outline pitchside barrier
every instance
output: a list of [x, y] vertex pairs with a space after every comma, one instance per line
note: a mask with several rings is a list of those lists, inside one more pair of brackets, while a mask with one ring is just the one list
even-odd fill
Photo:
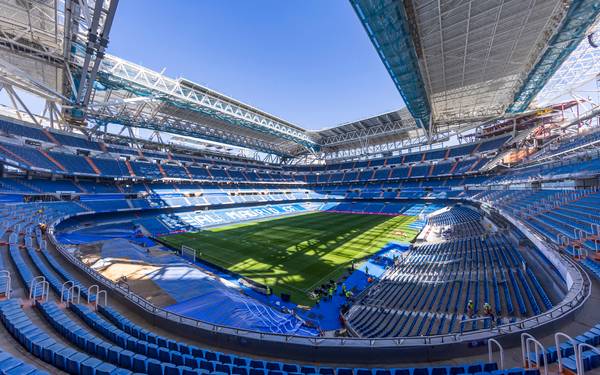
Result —
[[180, 250], [180, 254], [182, 258], [190, 260], [190, 261], [195, 262], [196, 260], [196, 252], [193, 248], [183, 245], [182, 245]]

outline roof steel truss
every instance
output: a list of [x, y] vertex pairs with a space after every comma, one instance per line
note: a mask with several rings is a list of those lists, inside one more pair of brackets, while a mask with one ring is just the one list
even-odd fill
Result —
[[568, 3], [561, 0], [461, 0], [453, 1], [431, 0], [409, 0], [412, 6], [420, 40], [421, 54], [421, 66], [432, 104], [434, 122], [438, 124], [450, 121], [468, 121], [474, 118], [495, 117], [503, 114], [520, 85], [522, 77], [527, 75], [565, 14]]
[[562, 96], [567, 95], [579, 88], [596, 79], [600, 79], [600, 20], [598, 20], [586, 38], [581, 41], [576, 49], [554, 74], [534, 99], [534, 106], [546, 106], [554, 103], [559, 100]]
[[[160, 73], [104, 53], [117, 0], [46, 0], [42, 1], [0, 0], [0, 81], [7, 85], [23, 88], [67, 109], [78, 108], [88, 115], [96, 132], [105, 124], [112, 123], [201, 138], [286, 157], [308, 154], [332, 157], [394, 151], [436, 138], [436, 134], [427, 136], [420, 127], [431, 132], [460, 131], [483, 121], [503, 115], [508, 105], [514, 100], [510, 111], [524, 107], [578, 42], [600, 10], [598, 0], [350, 0], [392, 78], [404, 97], [408, 110], [393, 112], [318, 132], [310, 132], [260, 110], [184, 79], [172, 79]], [[585, 80], [593, 80], [593, 72], [598, 70], [598, 49], [588, 49], [580, 54], [565, 72], [550, 81], [553, 95]]]
[[178, 107], [200, 112], [218, 118], [231, 124], [252, 129], [261, 132], [265, 132], [303, 145], [308, 148], [313, 149], [319, 147], [303, 129], [285, 123], [272, 116], [232, 99], [187, 81], [168, 78], [162, 74], [113, 56], [106, 55], [97, 79], [111, 88], [117, 88], [130, 91], [141, 96], [151, 96], [159, 100], [168, 102]]
[[424, 130], [418, 129], [417, 133], [408, 138], [392, 140], [386, 142], [375, 144], [370, 144], [366, 141], [357, 147], [351, 147], [335, 150], [336, 149], [329, 150], [322, 155], [324, 159], [329, 160], [348, 159], [364, 157], [368, 157], [379, 154], [389, 154], [395, 152], [401, 152], [405, 150], [412, 151], [429, 149], [434, 145], [441, 147], [442, 142], [449, 140], [449, 133], [437, 133], [433, 135], [425, 134]]
[[447, 128], [446, 124], [452, 124], [486, 121], [513, 112], [524, 112], [533, 97], [579, 41], [585, 31], [597, 16], [600, 5], [596, 0], [350, 0], [382, 60], [398, 87], [412, 115], [421, 121], [425, 112], [417, 109], [430, 106], [434, 130]]
[[113, 105], [100, 107], [92, 107], [88, 112], [88, 118], [98, 124], [101, 125], [112, 123], [129, 126], [148, 129], [192, 137], [196, 137], [216, 142], [223, 142], [225, 139], [230, 144], [241, 147], [257, 150], [268, 153], [274, 153], [280, 155], [288, 155], [288, 151], [271, 143], [257, 138], [253, 138], [234, 131], [228, 132], [220, 129], [216, 129], [212, 127], [190, 122], [183, 119], [167, 115], [155, 109], [158, 104], [149, 102], [137, 102], [138, 105], [129, 105], [137, 103], [129, 100], [125, 105], [117, 106]]
[[514, 113], [525, 111], [534, 98], [537, 93], [541, 91], [545, 84], [569, 56], [577, 47], [582, 39], [595, 22], [600, 14], [600, 2], [597, 0], [572, 0], [564, 20], [546, 44], [544, 51], [533, 68], [527, 71], [527, 77], [523, 80], [522, 84], [515, 94], [513, 103], [508, 107], [507, 112]]
[[322, 138], [320, 141], [321, 146], [325, 147], [330, 146], [334, 146], [358, 141], [365, 138], [384, 136], [389, 136], [397, 134], [403, 134], [410, 130], [417, 128], [412, 126], [412, 128], [403, 126], [402, 121], [395, 121], [371, 127], [368, 127], [326, 137]]
[[0, 0], [0, 47], [5, 48], [15, 53], [21, 53], [45, 62], [56, 65], [62, 63], [61, 57], [63, 50], [63, 37], [61, 29], [57, 22], [60, 16], [58, 5], [63, 2], [57, 0], [44, 2], [38, 2], [30, 1], [24, 2], [13, 0]]

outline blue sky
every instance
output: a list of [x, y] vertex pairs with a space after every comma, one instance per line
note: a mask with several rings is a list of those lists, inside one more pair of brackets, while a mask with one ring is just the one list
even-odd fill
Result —
[[341, 0], [121, 0], [110, 36], [108, 52], [155, 70], [166, 68], [165, 74], [171, 77], [184, 77], [309, 129], [328, 127], [397, 109], [403, 106], [401, 98], [348, 1]]

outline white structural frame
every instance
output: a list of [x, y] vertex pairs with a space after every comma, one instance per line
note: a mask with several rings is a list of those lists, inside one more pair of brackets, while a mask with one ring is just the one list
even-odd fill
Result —
[[212, 111], [224, 116], [251, 123], [259, 127], [268, 129], [275, 134], [286, 136], [314, 144], [312, 140], [305, 131], [291, 124], [287, 124], [273, 116], [248, 105], [199, 85], [182, 79], [172, 79], [163, 74], [114, 56], [106, 54], [100, 70], [113, 77], [167, 96], [174, 100]]
[[551, 78], [544, 87], [537, 95], [534, 100], [533, 105], [537, 107], [543, 107], [552, 104], [566, 96], [571, 96], [576, 93], [578, 89], [587, 84], [596, 80], [600, 79], [600, 46], [593, 46], [592, 37], [593, 36], [600, 41], [600, 21], [599, 19], [591, 29], [587, 38], [583, 39], [575, 50]]

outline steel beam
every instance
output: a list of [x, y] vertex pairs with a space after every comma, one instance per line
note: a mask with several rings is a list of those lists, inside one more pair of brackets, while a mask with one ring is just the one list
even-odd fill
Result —
[[409, 111], [419, 126], [428, 131], [430, 127], [431, 109], [430, 102], [421, 73], [408, 15], [402, 1], [392, 0], [350, 0], [350, 2], [402, 97]]
[[600, 46], [594, 45], [592, 36], [596, 36], [600, 40], [600, 19], [593, 28], [587, 38], [582, 39], [577, 48], [561, 66], [550, 79], [543, 88], [536, 96], [533, 102], [534, 106], [543, 107], [557, 102], [560, 98], [573, 92], [591, 82], [597, 79], [600, 74]]
[[388, 136], [395, 135], [416, 129], [416, 126], [411, 127], [407, 127], [403, 125], [402, 121], [395, 121], [393, 122], [375, 126], [371, 126], [361, 129], [327, 137], [320, 139], [319, 142], [322, 147], [341, 145], [358, 141], [368, 138], [383, 136]]
[[582, 39], [586, 37], [590, 28], [595, 22], [600, 14], [600, 2], [596, 0], [573, 0], [568, 10], [563, 22], [550, 40], [546, 49], [515, 95], [513, 102], [507, 109], [506, 113], [517, 113], [525, 111], [534, 98], [537, 93], [541, 91], [544, 86], [562, 64], [577, 47]]
[[218, 119], [230, 124], [248, 128], [273, 135], [301, 144], [310, 149], [315, 149], [319, 147], [303, 129], [287, 124], [273, 116], [218, 93], [188, 81], [171, 79], [162, 74], [107, 54], [98, 75], [98, 81], [110, 88], [129, 91], [139, 96], [152, 96], [176, 107], [198, 112]]
[[[289, 157], [290, 155], [284, 149], [278, 148], [273, 144], [257, 139], [230, 132], [215, 129], [168, 116], [162, 115], [150, 116], [144, 113], [134, 113], [127, 109], [122, 111], [118, 114], [109, 112], [98, 112], [88, 111], [87, 115], [88, 119], [98, 124], [118, 124], [131, 127], [142, 128], [169, 133], [209, 140], [210, 141], [229, 144], [240, 147], [259, 150], [259, 151]], [[101, 125], [97, 127], [98, 132], [101, 127]]]

